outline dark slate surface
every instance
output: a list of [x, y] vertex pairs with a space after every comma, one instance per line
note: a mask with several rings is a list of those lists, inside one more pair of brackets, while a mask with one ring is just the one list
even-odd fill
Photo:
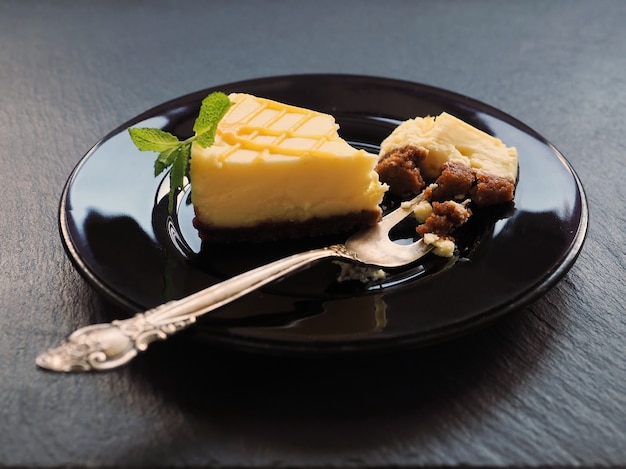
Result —
[[[0, 2], [0, 174], [3, 216], [0, 226], [0, 467], [125, 467], [129, 466], [296, 467], [452, 466], [459, 465], [520, 466], [626, 466], [626, 320], [623, 282], [626, 262], [624, 168], [626, 160], [626, 3], [619, 1], [447, 1], [185, 2], [4, 0]], [[565, 154], [580, 176], [587, 191], [592, 218], [585, 247], [570, 273], [541, 300], [478, 334], [426, 350], [359, 359], [311, 360], [238, 354], [179, 340], [157, 345], [126, 369], [99, 375], [60, 375], [43, 373], [34, 366], [34, 356], [78, 326], [123, 315], [86, 285], [65, 255], [57, 232], [57, 206], [64, 181], [83, 154], [106, 133], [144, 110], [174, 97], [221, 83], [263, 76], [306, 72], [368, 74], [416, 81], [460, 92], [498, 107], [539, 131]]]

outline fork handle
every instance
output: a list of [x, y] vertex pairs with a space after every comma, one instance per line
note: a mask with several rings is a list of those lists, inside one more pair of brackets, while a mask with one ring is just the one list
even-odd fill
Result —
[[227, 304], [258, 288], [323, 258], [334, 257], [353, 257], [342, 244], [303, 252], [281, 259], [246, 272], [178, 300], [173, 300], [127, 319], [86, 326], [75, 331], [58, 347], [49, 349], [36, 358], [37, 365], [48, 370], [63, 372], [109, 370], [127, 363], [156, 340], [163, 340], [194, 323], [198, 317]]

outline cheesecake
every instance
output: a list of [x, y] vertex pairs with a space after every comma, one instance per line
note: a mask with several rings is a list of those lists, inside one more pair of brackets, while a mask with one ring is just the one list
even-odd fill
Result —
[[489, 205], [512, 200], [517, 175], [518, 159], [517, 150], [513, 147], [508, 147], [499, 139], [488, 134], [445, 112], [435, 117], [417, 117], [403, 122], [382, 142], [379, 156], [380, 162], [377, 168], [382, 180], [390, 184], [392, 192], [402, 196], [409, 196], [414, 193], [419, 193], [427, 184], [436, 182], [438, 187], [434, 194], [443, 200], [451, 196], [461, 198], [473, 192], [473, 201], [480, 205]]
[[518, 156], [516, 148], [505, 145], [501, 140], [478, 129], [445, 111], [437, 116], [418, 117], [404, 121], [382, 142], [376, 169], [382, 182], [387, 183], [392, 193], [401, 198], [407, 198], [424, 191], [423, 202], [414, 210], [419, 223], [416, 232], [423, 237], [425, 243], [434, 245], [435, 253], [445, 257], [452, 257], [455, 247], [452, 232], [467, 222], [473, 211], [483, 207], [511, 202], [514, 198], [518, 167]]
[[352, 146], [338, 135], [339, 126], [331, 115], [243, 93], [229, 94], [232, 105], [218, 124], [213, 145], [205, 148], [194, 142], [192, 146], [189, 173], [191, 184], [191, 198], [195, 215], [193, 223], [204, 242], [265, 242], [342, 233], [375, 225], [381, 218], [380, 204], [388, 187], [381, 182], [375, 169], [379, 157]]

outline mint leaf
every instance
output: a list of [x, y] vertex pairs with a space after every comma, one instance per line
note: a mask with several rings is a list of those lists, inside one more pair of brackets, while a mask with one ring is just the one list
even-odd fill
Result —
[[177, 156], [181, 149], [180, 145], [175, 147], [164, 151], [160, 153], [158, 157], [155, 161], [154, 168], [154, 175], [157, 176], [174, 163]]
[[154, 175], [157, 176], [170, 167], [170, 187], [168, 209], [171, 214], [174, 207], [174, 198], [177, 190], [182, 189], [187, 172], [191, 155], [191, 145], [195, 141], [204, 148], [211, 146], [214, 142], [218, 125], [232, 104], [227, 95], [220, 92], [213, 92], [202, 101], [198, 117], [195, 121], [193, 128], [195, 135], [182, 141], [172, 134], [156, 128], [130, 128], [129, 132], [131, 139], [138, 149], [142, 151], [153, 151], [159, 153], [154, 165]]
[[144, 151], [153, 151], [162, 152], [180, 145], [180, 141], [172, 134], [156, 128], [130, 128], [129, 132], [132, 140], [139, 150]]
[[197, 139], [196, 140], [198, 144], [204, 148], [206, 148], [212, 146], [214, 142], [216, 131], [214, 130], [209, 130], [204, 133], [197, 135]]
[[186, 175], [190, 155], [191, 143], [183, 145], [174, 160], [170, 174], [170, 187], [168, 209], [170, 213], [173, 211], [176, 191], [180, 189], [182, 190], [184, 186], [184, 179]]
[[214, 142], [216, 132], [218, 124], [232, 104], [227, 95], [220, 92], [214, 92], [205, 98], [202, 102], [199, 114], [194, 124], [193, 129], [196, 134], [198, 144], [205, 148], [211, 146]]

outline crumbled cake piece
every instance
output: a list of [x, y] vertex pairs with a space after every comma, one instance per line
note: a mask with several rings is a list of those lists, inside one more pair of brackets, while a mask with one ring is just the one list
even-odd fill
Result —
[[448, 200], [443, 202], [432, 202], [432, 213], [425, 221], [416, 228], [417, 233], [423, 236], [425, 233], [433, 233], [441, 237], [447, 237], [457, 228], [466, 223], [471, 215], [471, 211], [467, 206], [468, 200], [463, 203]]
[[421, 223], [424, 223], [427, 218], [432, 214], [433, 210], [432, 204], [427, 200], [421, 200], [413, 209], [413, 214], [416, 220]]
[[[416, 229], [426, 243], [436, 245], [435, 254], [451, 257], [454, 250], [453, 232], [467, 221], [472, 212], [467, 206], [471, 203], [474, 209], [513, 201], [517, 174], [518, 155], [515, 147], [508, 147], [500, 140], [445, 112], [436, 117], [418, 117], [404, 121], [382, 142], [377, 170], [382, 173], [380, 178], [390, 186], [390, 192], [404, 198], [412, 197], [429, 184], [423, 192], [424, 200], [413, 213], [420, 224]], [[411, 184], [412, 180], [421, 182]]]
[[432, 190], [431, 199], [436, 201], [451, 200], [462, 200], [467, 197], [475, 182], [475, 176], [470, 167], [461, 163], [455, 162], [447, 162], [443, 164], [441, 173], [435, 182], [436, 186]]
[[419, 193], [425, 185], [419, 167], [420, 163], [427, 155], [427, 151], [423, 147], [411, 146], [410, 145], [395, 149], [384, 155], [379, 161], [375, 169], [379, 176], [381, 182], [388, 184], [392, 193], [400, 197], [407, 198], [414, 194]]
[[379, 160], [393, 151], [403, 147], [415, 147], [427, 150], [426, 156], [418, 162], [422, 177], [426, 180], [434, 180], [440, 175], [442, 166], [445, 162], [452, 161], [462, 163], [480, 173], [503, 177], [515, 183], [517, 175], [517, 150], [513, 147], [508, 147], [500, 140], [443, 111], [439, 116], [418, 117], [404, 121], [381, 143], [381, 150]]
[[465, 224], [471, 215], [471, 210], [467, 207], [469, 200], [460, 203], [448, 200], [443, 202], [432, 202], [432, 213], [425, 219], [423, 223], [417, 226], [416, 230], [418, 234], [422, 235], [425, 244], [429, 244], [434, 245], [434, 254], [444, 257], [452, 257], [455, 247], [454, 239], [451, 235], [455, 229]]
[[[442, 165], [441, 173], [434, 182], [425, 189], [425, 199], [437, 201], [450, 200], [462, 200], [469, 197], [475, 205], [482, 207], [505, 203], [513, 200], [515, 184], [505, 178], [486, 174], [482, 174], [461, 163], [455, 162], [447, 162]], [[409, 191], [409, 185], [400, 183], [420, 173], [419, 168], [413, 167], [409, 169], [394, 161], [394, 177], [387, 180], [391, 192], [404, 198], [412, 196], [420, 192], [425, 184], [417, 185], [413, 191]], [[408, 174], [400, 174], [404, 171]], [[399, 184], [398, 188], [393, 184]]]
[[423, 236], [423, 240], [425, 244], [434, 246], [433, 253], [436, 255], [443, 257], [452, 257], [454, 253], [455, 249], [455, 244], [453, 240], [449, 238], [443, 238], [433, 233], [427, 233]]
[[470, 192], [472, 201], [478, 206], [487, 206], [505, 203], [513, 200], [515, 185], [510, 181], [501, 177], [482, 174], [477, 174], [475, 183]]

